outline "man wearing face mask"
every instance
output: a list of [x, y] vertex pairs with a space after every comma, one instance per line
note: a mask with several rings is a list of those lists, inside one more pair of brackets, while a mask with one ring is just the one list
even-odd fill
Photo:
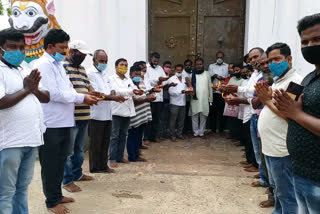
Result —
[[43, 140], [42, 136], [45, 129], [43, 122], [43, 114], [40, 102], [45, 103], [49, 102], [50, 97], [48, 91], [42, 90], [39, 84], [41, 78], [39, 70], [34, 70], [30, 73], [25, 69], [20, 66], [25, 58], [25, 39], [23, 33], [11, 28], [0, 31], [0, 119], [1, 117], [0, 130], [1, 135], [0, 142], [0, 213], [4, 214], [19, 213], [28, 213], [28, 187], [31, 182], [34, 172], [34, 164], [36, 159], [36, 155], [39, 146], [43, 145]]
[[128, 70], [128, 63], [126, 59], [120, 58], [115, 63], [116, 74], [115, 74], [110, 77], [111, 89], [111, 94], [125, 97], [126, 101], [122, 103], [114, 102], [111, 103], [112, 109], [112, 129], [110, 141], [110, 166], [114, 168], [118, 166], [117, 162], [118, 163], [129, 163], [128, 160], [124, 159], [124, 152], [127, 140], [128, 133], [128, 129], [130, 124], [130, 118], [136, 115], [133, 99], [133, 95], [142, 95], [144, 91], [140, 89], [133, 83], [132, 79], [125, 76]]
[[133, 82], [137, 88], [142, 90], [145, 92], [141, 95], [134, 95], [133, 98], [136, 114], [136, 115], [130, 118], [130, 124], [128, 132], [127, 144], [128, 160], [131, 162], [146, 162], [145, 158], [141, 157], [140, 150], [142, 143], [144, 133], [145, 125], [151, 121], [152, 121], [152, 116], [151, 112], [150, 103], [156, 99], [156, 94], [151, 90], [147, 91], [144, 82], [141, 77], [141, 72], [143, 68], [138, 65], [130, 67], [130, 76]]
[[304, 86], [303, 93], [297, 101], [292, 100], [283, 89], [275, 93], [276, 106], [285, 117], [289, 118], [288, 134], [287, 141], [288, 148], [292, 162], [293, 173], [294, 177], [294, 189], [296, 196], [299, 210], [297, 213], [301, 214], [308, 213], [319, 213], [320, 207], [320, 131], [320, 110], [319, 106], [320, 88], [320, 26], [320, 13], [309, 16], [307, 16], [300, 20], [297, 27], [301, 40], [301, 49], [304, 59], [315, 66], [315, 70], [307, 75], [301, 83]]
[[285, 91], [291, 81], [298, 84], [301, 82], [302, 78], [292, 67], [292, 60], [291, 51], [288, 45], [284, 43], [276, 43], [269, 47], [266, 52], [270, 64], [269, 68], [275, 77], [275, 81], [271, 88], [266, 82], [257, 83], [255, 88], [258, 96], [264, 107], [260, 115], [258, 123], [258, 128], [262, 144], [262, 151], [265, 156], [265, 159], [269, 175], [270, 185], [274, 188], [275, 202], [274, 213], [297, 213], [297, 203], [294, 191], [291, 159], [289, 155], [286, 142], [288, 127], [287, 117], [285, 116], [277, 109], [272, 100], [272, 93], [277, 89], [283, 88]]
[[209, 106], [212, 101], [212, 91], [210, 74], [204, 70], [204, 61], [201, 57], [195, 60], [195, 68], [193, 71], [191, 81], [193, 89], [193, 95], [190, 103], [191, 107], [192, 125], [195, 138], [196, 136], [204, 137], [206, 125], [207, 118], [209, 114]]
[[[161, 66], [159, 66], [160, 54], [156, 52], [155, 52], [150, 55], [149, 63], [147, 66], [147, 71], [145, 75], [145, 81], [152, 87], [154, 87], [158, 85], [166, 85], [165, 81], [169, 79]], [[156, 100], [151, 103], [152, 117], [151, 128], [149, 125], [147, 128], [147, 132], [152, 133], [151, 136], [152, 136], [150, 140], [153, 142], [155, 142], [159, 141], [159, 137], [160, 123], [160, 118], [163, 107], [163, 89], [161, 92], [157, 94], [157, 96]]]
[[[190, 133], [192, 133], [192, 121], [190, 115], [189, 117], [190, 105], [191, 95], [186, 95], [186, 106], [185, 117], [185, 121], [183, 133], [185, 134]], [[187, 85], [188, 83], [189, 88], [192, 88], [191, 80], [192, 74], [192, 70], [193, 62], [189, 59], [188, 59], [184, 61], [184, 71], [183, 69], [182, 76], [186, 79]]]
[[[183, 64], [179, 64], [175, 66], [175, 75], [171, 77], [168, 81], [168, 83], [173, 83], [178, 84], [174, 87], [169, 88], [170, 100], [170, 119], [169, 126], [171, 138], [172, 141], [176, 141], [176, 138], [180, 139], [184, 139], [182, 135], [184, 125], [186, 106], [185, 108], [186, 102], [186, 94], [188, 91], [188, 87], [186, 82], [186, 78], [183, 77]], [[191, 92], [190, 90], [189, 93]]]
[[[224, 130], [225, 122], [225, 118], [223, 115], [224, 110], [225, 106], [225, 101], [222, 96], [221, 92], [218, 90], [214, 90], [213, 93], [213, 102], [211, 107], [210, 108], [210, 116], [209, 114], [210, 121], [210, 126], [212, 130], [214, 133], [217, 131], [222, 134]], [[216, 53], [216, 63], [209, 65], [209, 69], [208, 70], [210, 74], [213, 86], [217, 85], [226, 79], [229, 75], [228, 69], [228, 65], [224, 61], [224, 54], [221, 50]]]
[[98, 105], [90, 107], [90, 111], [89, 134], [90, 139], [89, 156], [89, 165], [90, 173], [112, 173], [115, 171], [113, 169], [109, 168], [107, 163], [108, 157], [110, 140], [112, 123], [111, 101], [120, 102], [120, 103], [125, 101], [125, 97], [119, 96], [111, 95], [111, 85], [107, 71], [108, 56], [104, 50], [99, 49], [94, 52], [93, 59], [93, 66], [88, 69], [88, 78], [93, 89], [100, 92], [102, 96], [103, 100], [98, 103]]
[[[90, 116], [90, 106], [85, 104], [75, 104], [75, 114], [76, 126], [72, 128], [71, 135], [73, 143], [71, 150], [72, 150], [72, 154], [68, 156], [64, 171], [63, 188], [70, 192], [77, 192], [81, 191], [80, 187], [73, 182], [78, 181], [82, 181], [93, 180], [93, 177], [86, 175], [82, 173], [82, 166], [84, 159], [84, 146], [88, 131], [88, 127]], [[85, 68], [80, 64], [85, 60], [86, 56], [90, 53], [86, 44], [82, 41], [78, 40], [73, 40], [69, 45], [69, 56], [63, 61], [63, 65], [75, 90], [79, 93], [88, 94], [94, 91], [88, 79]]]
[[68, 48], [68, 43], [70, 39], [69, 35], [61, 29], [53, 29], [49, 31], [44, 40], [44, 44], [45, 52], [41, 58], [35, 63], [34, 68], [38, 68], [42, 76], [41, 83], [50, 93], [50, 103], [42, 105], [44, 113], [44, 120], [47, 127], [44, 137], [44, 145], [39, 148], [39, 158], [41, 166], [41, 173], [44, 193], [46, 197], [46, 204], [49, 210], [57, 214], [69, 212], [69, 210], [63, 203], [75, 202], [73, 198], [64, 197], [62, 194], [61, 185], [63, 178], [64, 168], [67, 158], [73, 151], [72, 129], [75, 127], [75, 114], [74, 116], [75, 104], [83, 103], [89, 105], [95, 105], [100, 100], [95, 96], [76, 92], [71, 83], [62, 63]]

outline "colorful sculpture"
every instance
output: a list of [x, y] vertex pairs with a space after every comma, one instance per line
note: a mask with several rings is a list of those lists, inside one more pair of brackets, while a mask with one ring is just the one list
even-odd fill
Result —
[[44, 38], [50, 29], [56, 29], [60, 27], [54, 15], [55, 9], [54, 0], [12, 0], [11, 3], [12, 10], [12, 14], [9, 20], [10, 26], [20, 31], [25, 35], [26, 47], [26, 62], [30, 62], [35, 59], [39, 58], [44, 52]]

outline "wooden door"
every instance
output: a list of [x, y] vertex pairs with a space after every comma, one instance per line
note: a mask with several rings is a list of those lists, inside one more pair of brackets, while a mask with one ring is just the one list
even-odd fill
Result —
[[216, 52], [220, 50], [224, 52], [226, 62], [240, 63], [242, 61], [244, 48], [245, 16], [245, 0], [149, 0], [149, 53], [156, 51], [161, 54], [161, 61], [170, 60], [175, 64], [182, 63], [186, 58], [193, 59], [198, 56], [204, 57], [205, 62], [205, 68], [216, 60]]
[[197, 12], [197, 0], [149, 0], [149, 53], [156, 51], [161, 54], [161, 62], [168, 60], [172, 61], [173, 64], [183, 63], [185, 59], [194, 57], [196, 48]]
[[244, 46], [245, 20], [245, 0], [198, 0], [197, 42], [197, 52], [201, 54], [205, 61], [205, 67], [207, 70], [208, 65], [216, 61], [216, 51], [223, 51], [225, 54], [225, 62], [241, 63], [243, 58]]

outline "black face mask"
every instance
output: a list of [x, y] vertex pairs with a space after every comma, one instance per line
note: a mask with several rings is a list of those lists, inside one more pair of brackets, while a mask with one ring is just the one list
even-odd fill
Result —
[[248, 79], [248, 76], [245, 74], [241, 74], [241, 78], [246, 79]]
[[85, 59], [85, 56], [81, 56], [76, 54], [74, 54], [72, 58], [72, 61], [74, 65], [79, 66], [80, 66]]
[[235, 78], [240, 78], [241, 77], [241, 73], [239, 71], [238, 73], [234, 73], [233, 76], [237, 77]]
[[268, 85], [271, 86], [273, 84], [274, 80], [273, 81], [274, 76], [270, 70], [268, 69], [264, 71], [263, 72], [263, 79], [268, 82]]
[[186, 72], [190, 74], [192, 71], [192, 69], [190, 67], [189, 69], [185, 69]]
[[320, 65], [320, 45], [316, 45], [318, 46], [313, 46], [305, 47], [301, 49], [304, 59], [308, 62], [315, 65]]
[[157, 65], [153, 64], [155, 63], [150, 62], [150, 66], [153, 68], [156, 68]]

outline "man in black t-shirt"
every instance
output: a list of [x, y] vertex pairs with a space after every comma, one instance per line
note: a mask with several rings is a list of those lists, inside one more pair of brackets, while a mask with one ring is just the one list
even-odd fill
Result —
[[297, 102], [292, 99], [282, 90], [276, 91], [274, 95], [276, 107], [280, 110], [283, 115], [290, 119], [288, 128], [287, 143], [289, 153], [291, 157], [294, 176], [294, 187], [299, 209], [299, 213], [303, 214], [308, 213], [320, 213], [320, 56], [320, 13], [305, 17], [299, 21], [298, 29], [301, 39], [302, 53], [305, 59], [310, 63], [316, 65], [316, 70], [307, 75], [302, 82], [302, 86], [304, 86], [303, 95], [300, 96]]

